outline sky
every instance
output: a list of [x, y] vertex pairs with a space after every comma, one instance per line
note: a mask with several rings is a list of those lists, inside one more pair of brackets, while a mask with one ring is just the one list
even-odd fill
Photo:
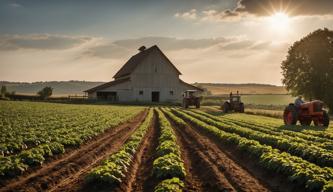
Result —
[[333, 30], [333, 0], [171, 0], [19, 0], [0, 0], [0, 80], [25, 82], [46, 81], [80, 80], [93, 81], [111, 81], [113, 76], [130, 57], [138, 52], [138, 48], [143, 45], [148, 47], [156, 44], [182, 73], [181, 79], [191, 83], [196, 82], [221, 83], [260, 83], [280, 85], [282, 77], [280, 66], [287, 54], [288, 49], [293, 43], [311, 32], [320, 28], [327, 28]]

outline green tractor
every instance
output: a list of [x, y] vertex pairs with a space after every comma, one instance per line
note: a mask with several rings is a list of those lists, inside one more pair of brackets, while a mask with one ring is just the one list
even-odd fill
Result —
[[244, 104], [241, 100], [241, 96], [237, 90], [237, 94], [234, 95], [232, 92], [229, 95], [229, 100], [225, 101], [221, 107], [224, 113], [227, 113], [233, 111], [241, 113], [244, 113]]

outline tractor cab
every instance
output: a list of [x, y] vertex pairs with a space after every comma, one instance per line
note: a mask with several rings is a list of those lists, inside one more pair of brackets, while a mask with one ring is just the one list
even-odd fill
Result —
[[230, 102], [231, 101], [233, 103], [241, 103], [241, 96], [237, 94], [238, 95], [231, 95], [229, 101]]
[[194, 105], [196, 108], [200, 108], [200, 104], [201, 98], [199, 95], [199, 92], [196, 90], [186, 90], [183, 94], [183, 106], [184, 108], [188, 108], [189, 106]]
[[238, 93], [234, 94], [231, 92], [229, 95], [229, 99], [225, 101], [222, 107], [224, 113], [229, 113], [227, 112], [233, 111], [243, 113], [244, 111], [244, 105], [242, 101], [241, 100], [241, 96], [238, 91], [236, 92]]

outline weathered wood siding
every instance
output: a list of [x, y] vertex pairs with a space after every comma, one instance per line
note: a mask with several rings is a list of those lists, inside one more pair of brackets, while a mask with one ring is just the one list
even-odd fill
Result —
[[[159, 98], [161, 102], [179, 102], [182, 98], [182, 93], [187, 89], [184, 84], [180, 82], [178, 73], [175, 68], [170, 65], [163, 55], [159, 51], [155, 50], [149, 56], [145, 58], [141, 65], [136, 68], [131, 75], [132, 84], [133, 88], [133, 92], [134, 100], [148, 102], [152, 100], [151, 95], [154, 90], [160, 93], [160, 98]], [[143, 91], [143, 95], [139, 95], [140, 91]], [[172, 90], [173, 94], [170, 93]]]

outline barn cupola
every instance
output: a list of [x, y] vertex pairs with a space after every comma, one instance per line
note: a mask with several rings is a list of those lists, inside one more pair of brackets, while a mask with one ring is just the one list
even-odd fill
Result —
[[146, 48], [145, 46], [141, 46], [138, 50], [141, 52], [147, 49]]

